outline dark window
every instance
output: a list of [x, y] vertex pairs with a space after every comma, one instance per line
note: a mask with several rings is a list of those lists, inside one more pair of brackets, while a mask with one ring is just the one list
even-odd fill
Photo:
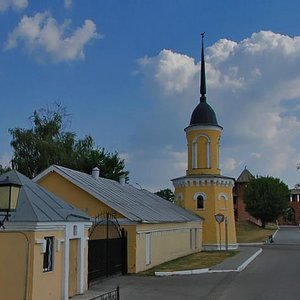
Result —
[[233, 196], [233, 204], [237, 204], [237, 196]]
[[43, 261], [43, 270], [44, 272], [48, 272], [53, 270], [53, 244], [54, 238], [52, 237], [45, 237], [46, 245], [45, 254], [44, 252]]
[[197, 198], [197, 209], [203, 209], [204, 207], [204, 199], [202, 195], [199, 195]]

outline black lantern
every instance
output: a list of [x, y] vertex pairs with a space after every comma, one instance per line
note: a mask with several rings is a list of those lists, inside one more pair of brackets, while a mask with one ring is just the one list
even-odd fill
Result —
[[15, 211], [16, 209], [19, 193], [21, 188], [21, 184], [15, 182], [8, 177], [6, 177], [6, 179], [2, 181], [0, 181], [0, 212], [5, 212], [4, 220], [0, 221], [0, 227], [4, 227], [4, 222], [9, 219], [10, 214], [8, 213]]

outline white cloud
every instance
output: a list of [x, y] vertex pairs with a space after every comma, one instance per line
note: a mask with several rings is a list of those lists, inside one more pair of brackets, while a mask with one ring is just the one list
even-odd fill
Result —
[[235, 159], [228, 157], [230, 158], [226, 158], [224, 162], [221, 167], [222, 167], [222, 169], [225, 173], [229, 173], [233, 172], [236, 168], [237, 167], [237, 163]]
[[69, 61], [85, 58], [84, 47], [93, 39], [102, 37], [96, 30], [96, 26], [94, 22], [86, 19], [83, 25], [72, 32], [70, 30], [71, 20], [65, 20], [63, 24], [58, 24], [56, 20], [47, 12], [35, 14], [33, 17], [24, 16], [18, 25], [9, 35], [5, 48], [6, 51], [14, 48], [21, 44], [23, 44], [27, 51], [33, 54], [42, 60], [49, 58], [54, 62]]
[[0, 12], [3, 12], [9, 9], [10, 8], [17, 10], [21, 10], [26, 8], [28, 5], [28, 1], [26, 0], [0, 0]]
[[[222, 171], [225, 175], [238, 176], [244, 165], [255, 174], [267, 174], [280, 177], [291, 185], [300, 180], [296, 179], [296, 163], [299, 158], [300, 140], [300, 119], [299, 115], [300, 99], [300, 36], [292, 37], [274, 33], [270, 31], [260, 31], [239, 42], [222, 39], [206, 49], [207, 96], [209, 104], [214, 108], [219, 122], [224, 128], [221, 151]], [[192, 111], [197, 104], [199, 81], [199, 64], [191, 57], [168, 50], [162, 50], [157, 56], [144, 58], [139, 61], [139, 72], [144, 76], [145, 84], [161, 92], [155, 100], [161, 114], [184, 116], [184, 120], [179, 117], [177, 126], [183, 129], [187, 126]], [[185, 139], [182, 131], [178, 131], [178, 136], [174, 135], [167, 143], [177, 145], [176, 139]], [[173, 148], [173, 152], [183, 152], [182, 148]], [[182, 176], [185, 170], [182, 165]]]
[[139, 60], [139, 64], [144, 74], [149, 72], [156, 82], [163, 90], [166, 94], [170, 94], [180, 92], [184, 90], [190, 86], [192, 80], [198, 73], [198, 69], [194, 62], [194, 59], [182, 54], [175, 53], [170, 50], [165, 49], [160, 52], [158, 56], [149, 58], [150, 57], [145, 57]]
[[186, 151], [176, 151], [172, 145], [166, 145], [162, 151], [162, 155], [172, 162], [172, 168], [174, 172], [174, 175], [181, 176], [180, 172], [183, 170], [187, 169], [187, 158]]
[[1, 155], [0, 158], [0, 165], [2, 165], [4, 167], [9, 166], [11, 161], [11, 156], [12, 158], [11, 154], [5, 153]]
[[64, 6], [66, 9], [70, 9], [72, 6], [72, 0], [64, 0]]

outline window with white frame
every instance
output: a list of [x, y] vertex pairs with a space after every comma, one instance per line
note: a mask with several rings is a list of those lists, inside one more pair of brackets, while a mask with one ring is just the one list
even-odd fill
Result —
[[197, 209], [203, 209], [204, 207], [204, 197], [202, 195], [198, 195], [200, 196], [197, 196], [197, 201], [196, 199], [197, 203]]
[[54, 237], [45, 237], [45, 243], [46, 241], [45, 247], [45, 251], [43, 255], [43, 272], [48, 272], [53, 270], [53, 261], [54, 255], [53, 251], [54, 247], [53, 245], [54, 241]]
[[194, 199], [196, 202], [196, 208], [199, 209], [203, 209], [205, 208], [205, 204], [206, 196], [203, 192], [198, 192], [194, 194]]
[[218, 196], [218, 200], [222, 201], [222, 203], [221, 203], [224, 207], [225, 210], [227, 207], [228, 197], [226, 193], [220, 193]]

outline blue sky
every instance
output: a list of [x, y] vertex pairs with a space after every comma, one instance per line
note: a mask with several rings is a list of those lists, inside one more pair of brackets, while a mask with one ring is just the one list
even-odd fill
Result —
[[186, 167], [186, 144], [184, 128], [188, 125], [191, 113], [199, 100], [199, 73], [200, 33], [206, 31], [207, 92], [208, 100], [216, 112], [219, 122], [224, 128], [222, 136], [221, 160], [222, 174], [237, 177], [246, 165], [253, 174], [278, 176], [291, 187], [300, 180], [296, 165], [300, 160], [299, 146], [300, 118], [300, 54], [299, 1], [257, 1], [141, 0], [137, 1], [63, 0], [36, 1], [24, 0], [0, 0], [0, 45], [1, 49], [0, 62], [1, 111], [0, 126], [0, 163], [6, 166], [11, 156], [9, 128], [31, 126], [29, 118], [33, 111], [60, 102], [73, 117], [67, 130], [74, 131], [80, 139], [87, 134], [92, 134], [97, 146], [104, 147], [109, 151], [118, 151], [125, 160], [132, 184], [138, 183], [143, 187], [154, 191], [172, 186], [169, 179], [184, 175]]

